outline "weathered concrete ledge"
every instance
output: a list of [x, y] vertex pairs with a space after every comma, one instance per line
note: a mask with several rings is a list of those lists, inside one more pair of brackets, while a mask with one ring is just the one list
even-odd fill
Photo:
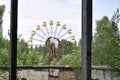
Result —
[[[45, 65], [43, 66], [17, 66], [17, 76], [20, 78], [26, 78], [28, 80], [80, 80], [81, 74], [80, 75], [81, 68], [79, 67], [63, 66], [64, 65], [57, 66], [53, 66]], [[120, 80], [120, 76], [115, 74], [111, 72], [107, 66], [92, 66], [92, 72], [91, 76], [92, 74], [92, 79], [95, 80]], [[1, 74], [0, 75], [0, 79], [3, 80], [4, 80], [3, 77], [8, 79], [9, 72], [8, 74], [9, 67], [0, 67], [0, 71], [5, 71], [5, 73]]]

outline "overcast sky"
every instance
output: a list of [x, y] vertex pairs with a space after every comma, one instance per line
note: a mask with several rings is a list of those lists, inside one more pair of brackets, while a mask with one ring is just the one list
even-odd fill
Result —
[[[74, 35], [75, 35], [78, 41], [81, 37], [81, 0], [18, 0], [18, 34], [23, 34], [23, 36], [21, 36], [27, 40], [28, 39], [30, 35], [32, 30], [34, 30], [36, 25], [40, 24], [44, 21], [48, 22], [50, 20], [56, 21], [60, 21], [62, 23], [60, 24], [65, 24], [69, 27], [67, 28], [71, 28]], [[93, 32], [95, 29], [95, 21], [101, 18], [106, 15], [107, 16], [110, 18], [116, 10], [118, 8], [120, 8], [120, 4], [119, 6], [120, 0], [93, 0]], [[0, 0], [0, 4], [5, 4], [6, 6], [6, 10], [4, 16], [3, 26], [4, 36], [8, 37], [7, 36], [7, 32], [10, 27], [10, 0]]]

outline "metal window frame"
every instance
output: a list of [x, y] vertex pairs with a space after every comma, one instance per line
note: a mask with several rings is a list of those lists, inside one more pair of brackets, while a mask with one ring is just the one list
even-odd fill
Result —
[[11, 6], [10, 19], [10, 61], [9, 74], [9, 80], [16, 80], [17, 65], [17, 21], [18, 15], [17, 17], [18, 13], [18, 0], [11, 0]]
[[92, 55], [91, 51], [92, 37], [92, 0], [82, 0], [82, 77], [81, 75], [82, 79], [80, 80], [91, 80], [91, 55]]

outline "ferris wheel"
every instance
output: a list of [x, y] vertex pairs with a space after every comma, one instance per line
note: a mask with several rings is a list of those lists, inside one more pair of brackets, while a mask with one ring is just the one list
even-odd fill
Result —
[[[67, 28], [67, 25], [65, 24], [60, 24], [60, 21], [54, 22], [53, 21], [53, 20], [48, 21], [50, 22], [42, 22], [42, 23], [41, 25], [37, 25], [35, 30], [32, 31], [28, 42], [29, 42], [30, 48], [33, 48], [34, 45], [39, 46], [39, 45], [43, 45], [47, 47], [49, 51], [48, 63], [49, 65], [51, 61], [55, 58], [57, 58], [56, 53], [57, 49], [59, 49], [61, 40], [63, 40], [63, 39], [71, 41], [71, 42], [75, 42], [75, 37], [76, 36], [72, 35], [72, 30]], [[73, 52], [74, 50], [74, 43], [73, 44]]]

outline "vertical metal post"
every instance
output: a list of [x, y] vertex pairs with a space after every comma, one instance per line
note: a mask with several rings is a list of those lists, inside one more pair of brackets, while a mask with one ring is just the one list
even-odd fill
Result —
[[17, 56], [17, 14], [18, 4], [18, 0], [11, 0], [11, 9], [10, 22], [10, 67], [9, 76], [9, 80], [16, 80], [16, 74], [17, 62], [17, 58], [16, 60]]
[[82, 77], [81, 75], [82, 79], [80, 80], [91, 80], [91, 48], [92, 34], [92, 0], [82, 0]]

